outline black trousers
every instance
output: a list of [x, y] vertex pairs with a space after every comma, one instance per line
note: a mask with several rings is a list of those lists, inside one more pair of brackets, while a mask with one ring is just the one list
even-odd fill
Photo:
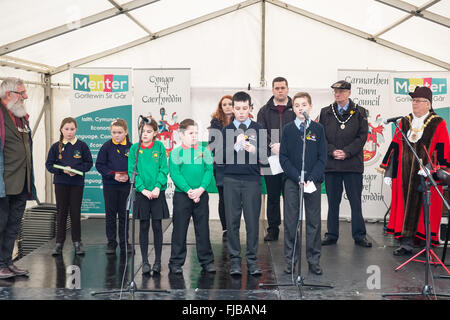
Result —
[[[163, 238], [162, 227], [162, 223], [161, 219], [151, 219], [152, 227], [154, 238], [155, 263], [161, 263], [162, 244]], [[150, 220], [140, 220], [140, 227], [139, 240], [141, 252], [142, 260], [144, 262], [148, 262], [148, 243], [149, 243], [148, 239], [150, 224]]]
[[205, 191], [200, 198], [199, 203], [194, 203], [185, 192], [175, 192], [173, 200], [173, 216], [172, 220], [173, 226], [172, 236], [171, 255], [169, 264], [175, 266], [180, 266], [184, 265], [187, 253], [186, 242], [187, 233], [191, 216], [193, 219], [196, 241], [197, 255], [200, 265], [205, 266], [215, 261], [210, 242], [209, 219], [209, 194]]
[[350, 203], [351, 211], [351, 216], [352, 236], [355, 241], [364, 239], [366, 235], [365, 223], [362, 214], [361, 195], [362, 197], [363, 178], [362, 173], [329, 172], [325, 174], [325, 184], [328, 201], [328, 214], [327, 225], [328, 231], [325, 235], [331, 239], [337, 240], [339, 236], [339, 209], [343, 191], [343, 186], [345, 186], [346, 194]]
[[28, 193], [25, 191], [17, 195], [8, 195], [4, 198], [0, 198], [0, 268], [6, 267], [12, 264], [12, 256], [14, 248], [14, 244], [18, 234], [26, 204]]
[[[316, 191], [312, 193], [304, 193], [304, 204], [305, 210], [302, 218], [306, 225], [306, 255], [308, 263], [313, 264], [318, 264], [320, 259], [321, 251], [321, 184], [316, 182]], [[291, 264], [294, 257], [294, 263], [298, 261], [298, 247], [299, 239], [297, 239], [297, 247], [293, 248], [297, 231], [297, 226], [299, 219], [299, 185], [291, 180], [287, 178], [284, 188], [285, 199], [284, 208], [284, 246], [285, 260], [287, 264]], [[293, 256], [294, 249], [296, 254]]]
[[217, 186], [219, 198], [218, 209], [219, 217], [221, 222], [222, 228], [222, 230], [227, 230], [226, 218], [225, 213], [225, 203], [224, 199], [223, 186]]
[[117, 237], [117, 217], [119, 222], [118, 235], [120, 246], [121, 248], [125, 248], [129, 238], [129, 228], [128, 217], [126, 213], [126, 206], [130, 188], [128, 187], [116, 188], [105, 188], [104, 186], [103, 192], [105, 204], [105, 224], [108, 243], [117, 246], [116, 235]]
[[227, 234], [227, 244], [230, 257], [231, 263], [241, 263], [241, 249], [239, 232], [241, 220], [242, 212], [244, 216], [246, 231], [246, 259], [248, 265], [256, 264], [257, 260], [259, 229], [259, 221], [261, 205], [261, 180], [255, 181], [240, 180], [228, 177], [224, 177], [224, 195], [226, 203], [226, 216], [228, 229]]
[[282, 177], [282, 173], [275, 175], [264, 175], [267, 191], [267, 207], [266, 212], [268, 223], [268, 233], [272, 233], [278, 237], [279, 231], [279, 227], [281, 223], [280, 198], [283, 190]]
[[81, 208], [84, 186], [65, 185], [61, 184], [55, 184], [55, 192], [57, 213], [56, 226], [56, 243], [64, 243], [66, 236], [67, 215], [70, 213], [71, 223], [71, 236], [73, 242], [81, 242]]

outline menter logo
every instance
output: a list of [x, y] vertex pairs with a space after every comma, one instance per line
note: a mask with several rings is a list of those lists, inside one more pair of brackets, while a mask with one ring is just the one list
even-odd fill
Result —
[[110, 74], [100, 75], [89, 74], [91, 75], [79, 74], [73, 74], [73, 89], [77, 91], [86, 91], [117, 92], [121, 92], [128, 91], [128, 75], [114, 75]]
[[424, 86], [429, 87], [434, 95], [438, 95], [447, 94], [447, 78], [394, 78], [394, 94], [407, 95], [411, 92], [413, 92], [416, 86]]

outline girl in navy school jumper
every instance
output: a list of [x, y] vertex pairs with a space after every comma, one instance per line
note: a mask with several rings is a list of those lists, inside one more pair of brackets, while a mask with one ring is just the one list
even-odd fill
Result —
[[131, 145], [128, 133], [127, 121], [121, 119], [117, 119], [111, 123], [110, 129], [112, 138], [103, 144], [98, 154], [95, 166], [97, 170], [102, 176], [103, 190], [105, 205], [106, 235], [108, 243], [107, 245], [106, 254], [115, 254], [117, 245], [116, 237], [117, 229], [117, 225], [116, 220], [118, 215], [119, 223], [118, 235], [121, 252], [130, 253], [132, 249], [128, 244], [128, 238], [129, 230], [126, 212], [126, 204], [130, 189], [128, 173], [128, 155]]
[[[84, 254], [84, 250], [81, 241], [81, 207], [84, 185], [84, 174], [90, 170], [93, 164], [92, 155], [86, 143], [76, 138], [77, 124], [75, 118], [69, 117], [62, 120], [60, 128], [60, 137], [59, 141], [53, 144], [49, 150], [46, 163], [46, 167], [48, 171], [54, 174], [54, 180], [57, 212], [56, 227], [57, 231], [56, 236], [56, 246], [52, 255], [60, 255], [65, 241], [67, 216], [70, 210], [71, 224], [71, 233], [76, 255]], [[55, 164], [83, 172], [83, 175], [81, 175], [54, 167]]]

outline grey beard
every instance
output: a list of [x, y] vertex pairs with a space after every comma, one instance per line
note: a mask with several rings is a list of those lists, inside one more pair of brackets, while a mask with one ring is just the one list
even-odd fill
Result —
[[17, 101], [13, 103], [13, 102], [8, 103], [7, 107], [16, 117], [21, 118], [25, 116], [27, 113], [24, 104]]

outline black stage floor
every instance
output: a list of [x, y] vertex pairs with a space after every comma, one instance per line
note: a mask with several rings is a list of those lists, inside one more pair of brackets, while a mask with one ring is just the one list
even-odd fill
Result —
[[[82, 221], [82, 236], [86, 252], [85, 256], [79, 257], [74, 255], [69, 229], [63, 255], [60, 259], [52, 257], [51, 252], [55, 243], [54, 239], [16, 262], [17, 266], [29, 269], [30, 277], [17, 277], [13, 279], [0, 280], [0, 300], [151, 300], [296, 300], [300, 299], [313, 300], [375, 300], [388, 299], [382, 297], [382, 293], [397, 292], [421, 292], [425, 284], [425, 264], [418, 262], [411, 262], [399, 271], [393, 270], [410, 257], [396, 257], [392, 254], [395, 244], [391, 236], [383, 235], [383, 223], [367, 223], [368, 238], [373, 242], [373, 248], [363, 248], [355, 245], [351, 237], [351, 224], [341, 220], [340, 227], [341, 236], [337, 245], [322, 247], [321, 265], [324, 272], [322, 276], [309, 274], [307, 264], [303, 257], [302, 272], [306, 282], [320, 284], [331, 284], [334, 288], [324, 288], [302, 287], [301, 293], [296, 285], [280, 286], [275, 284], [292, 284], [292, 277], [284, 273], [283, 235], [282, 231], [278, 241], [268, 243], [263, 241], [266, 222], [261, 221], [260, 226], [259, 265], [263, 272], [259, 277], [247, 275], [244, 258], [243, 275], [239, 277], [229, 275], [229, 262], [226, 245], [222, 240], [222, 233], [219, 220], [210, 221], [212, 247], [215, 255], [216, 274], [203, 274], [196, 256], [195, 236], [192, 224], [189, 228], [188, 239], [188, 253], [182, 276], [169, 274], [167, 265], [170, 254], [170, 245], [172, 226], [169, 219], [164, 222], [163, 268], [162, 273], [155, 277], [142, 275], [139, 245], [135, 245], [135, 282], [137, 289], [150, 289], [156, 291], [149, 293], [135, 292], [133, 297], [127, 289], [131, 276], [131, 256], [125, 257], [117, 250], [117, 255], [105, 255], [106, 242], [103, 219], [90, 218]], [[450, 293], [450, 279], [434, 279], [430, 277], [429, 283], [436, 293]], [[74, 284], [66, 270], [71, 264], [80, 267], [80, 276], [79, 289], [70, 289]], [[118, 289], [122, 287], [124, 282], [122, 293], [92, 295], [93, 292]], [[242, 256], [245, 252], [245, 226], [242, 221], [241, 228]], [[440, 266], [431, 266], [431, 271], [434, 275], [445, 274], [444, 269]], [[153, 249], [150, 244], [149, 260], [153, 264]], [[434, 250], [440, 259], [442, 253], [442, 247]], [[326, 229], [326, 221], [323, 221], [322, 234]], [[261, 283], [277, 286], [260, 287]], [[406, 299], [409, 297], [392, 297], [391, 299]], [[127, 271], [123, 279], [123, 273], [127, 262]], [[136, 244], [138, 237], [138, 223], [136, 229]], [[423, 296], [408, 299], [426, 299]]]

